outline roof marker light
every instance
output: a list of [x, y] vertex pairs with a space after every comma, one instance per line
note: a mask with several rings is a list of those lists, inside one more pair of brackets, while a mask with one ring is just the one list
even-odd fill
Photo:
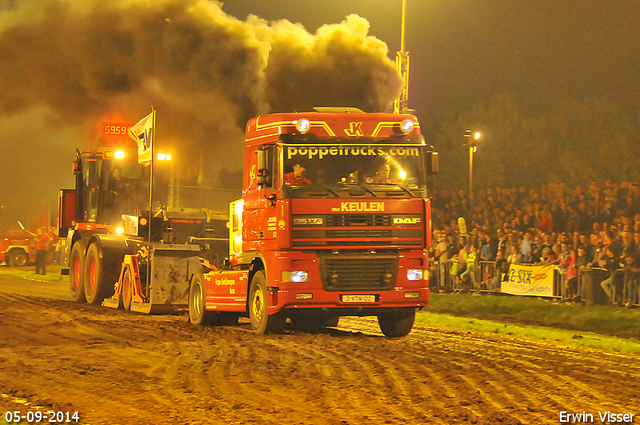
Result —
[[303, 134], [309, 131], [310, 129], [310, 123], [308, 119], [304, 118], [303, 118], [301, 119], [300, 119], [295, 122], [296, 128], [299, 132]]
[[400, 126], [401, 129], [403, 133], [407, 134], [414, 130], [414, 124], [413, 120], [409, 119], [404, 119], [406, 120], [403, 120]]

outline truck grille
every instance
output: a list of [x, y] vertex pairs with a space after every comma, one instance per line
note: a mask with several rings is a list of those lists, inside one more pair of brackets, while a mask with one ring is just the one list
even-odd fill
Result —
[[293, 221], [294, 225], [292, 233], [293, 241], [293, 247], [315, 247], [319, 248], [344, 247], [376, 248], [383, 247], [404, 247], [413, 248], [422, 246], [424, 228], [419, 214], [337, 214], [315, 215], [299, 215], [293, 214]]
[[346, 291], [381, 290], [394, 288], [398, 265], [398, 257], [390, 255], [377, 255], [370, 258], [366, 255], [341, 255], [324, 255], [319, 257], [320, 270], [324, 289], [330, 291]]
[[354, 214], [335, 214], [335, 215], [326, 215], [326, 226], [329, 227], [356, 226], [391, 226], [392, 222], [391, 215]]
[[326, 230], [326, 238], [371, 238], [392, 237], [392, 229], [345, 229], [343, 230]]

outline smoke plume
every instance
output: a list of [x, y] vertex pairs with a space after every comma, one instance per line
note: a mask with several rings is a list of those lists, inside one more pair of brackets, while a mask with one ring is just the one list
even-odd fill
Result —
[[324, 25], [313, 35], [300, 25], [284, 21], [268, 22], [254, 16], [242, 21], [226, 14], [221, 3], [204, 0], [0, 0], [0, 203], [12, 205], [54, 198], [58, 187], [73, 185], [70, 167], [74, 148], [95, 148], [97, 131], [101, 122], [117, 121], [132, 124], [148, 113], [152, 104], [157, 110], [157, 141], [159, 146], [171, 149], [184, 167], [206, 176], [208, 186], [232, 185], [239, 190], [238, 172], [241, 168], [244, 124], [248, 118], [264, 113], [309, 110], [314, 106], [355, 106], [367, 111], [387, 111], [401, 88], [401, 80], [387, 56], [387, 46], [381, 41], [368, 35], [369, 23], [359, 16], [350, 15], [340, 24]]

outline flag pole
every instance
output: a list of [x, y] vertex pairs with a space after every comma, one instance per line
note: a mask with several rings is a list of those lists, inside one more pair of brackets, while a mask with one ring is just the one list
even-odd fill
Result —
[[146, 295], [148, 301], [150, 298], [150, 282], [151, 268], [152, 246], [151, 242], [152, 236], [152, 223], [153, 213], [152, 209], [153, 203], [153, 186], [154, 162], [155, 132], [156, 110], [152, 105], [152, 125], [150, 149], [151, 153], [149, 184], [150, 184], [149, 191], [149, 210], [148, 233], [148, 239], [149, 243], [148, 248], [147, 274], [146, 279]]

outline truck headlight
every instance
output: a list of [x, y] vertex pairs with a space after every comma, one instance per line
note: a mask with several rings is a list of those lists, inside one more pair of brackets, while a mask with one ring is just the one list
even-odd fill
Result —
[[403, 133], [407, 134], [414, 130], [414, 124], [413, 120], [409, 119], [404, 119], [406, 120], [403, 120], [400, 126], [401, 129]]
[[407, 272], [407, 278], [409, 281], [424, 280], [424, 270], [420, 269], [408, 269]]
[[309, 120], [305, 118], [302, 118], [293, 123], [296, 125], [296, 129], [301, 133], [304, 134], [310, 130], [310, 124]]
[[292, 282], [297, 283], [304, 282], [308, 281], [308, 271], [283, 271], [282, 274], [282, 281], [285, 282]]

